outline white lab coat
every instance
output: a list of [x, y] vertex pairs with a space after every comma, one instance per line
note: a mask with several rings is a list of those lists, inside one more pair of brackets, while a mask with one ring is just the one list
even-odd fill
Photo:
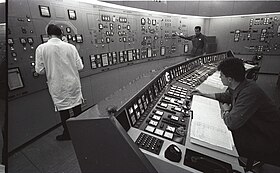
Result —
[[49, 91], [53, 101], [56, 111], [66, 110], [74, 107], [82, 103], [83, 99], [81, 88], [81, 84], [78, 71], [79, 70], [83, 69], [83, 65], [81, 59], [75, 46], [71, 44], [62, 41], [58, 38], [52, 38], [46, 43], [42, 44], [38, 46], [36, 50], [36, 54], [35, 71], [40, 74], [46, 74]]

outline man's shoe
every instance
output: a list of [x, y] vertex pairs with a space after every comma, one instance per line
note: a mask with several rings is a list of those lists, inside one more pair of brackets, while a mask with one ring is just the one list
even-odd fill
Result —
[[56, 136], [56, 140], [58, 141], [62, 141], [71, 140], [70, 136], [68, 135], [62, 135], [64, 134]]

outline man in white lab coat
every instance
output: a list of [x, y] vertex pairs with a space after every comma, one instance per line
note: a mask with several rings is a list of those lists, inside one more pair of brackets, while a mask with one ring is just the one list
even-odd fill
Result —
[[56, 137], [58, 141], [66, 140], [70, 140], [70, 136], [66, 124], [66, 120], [70, 117], [69, 110], [73, 108], [74, 116], [78, 116], [81, 112], [81, 106], [83, 99], [81, 88], [81, 84], [78, 71], [83, 69], [83, 65], [81, 59], [75, 46], [71, 44], [64, 42], [60, 39], [62, 34], [61, 29], [57, 26], [53, 24], [50, 24], [47, 29], [47, 33], [50, 39], [45, 43], [38, 46], [36, 50], [36, 62], [35, 69], [37, 73], [42, 74], [46, 74], [48, 88], [55, 107], [55, 111], [59, 111], [62, 123], [64, 129], [63, 134]]

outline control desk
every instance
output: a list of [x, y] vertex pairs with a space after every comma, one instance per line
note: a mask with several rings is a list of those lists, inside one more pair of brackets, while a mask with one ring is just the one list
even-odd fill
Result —
[[[191, 91], [195, 89], [199, 86], [210, 76], [216, 71], [216, 67], [219, 62], [224, 59], [232, 56], [232, 52], [230, 51], [201, 56], [169, 67], [162, 71], [156, 71], [150, 76], [143, 76], [127, 86], [122, 90], [120, 90], [83, 113], [79, 117], [68, 120], [69, 128], [73, 143], [82, 171], [84, 166], [83, 161], [84, 155], [80, 151], [85, 149], [83, 145], [79, 142], [83, 135], [80, 135], [79, 129], [76, 122], [95, 119], [98, 120], [114, 115], [112, 119], [116, 119], [122, 127], [122, 133], [125, 131], [124, 137], [128, 135], [134, 144], [128, 145], [139, 148], [149, 161], [153, 165], [157, 172], [213, 172], [218, 170], [221, 172], [244, 172], [238, 161], [238, 154], [235, 148], [228, 150], [224, 148], [214, 147], [204, 147], [208, 145], [198, 145], [192, 142], [190, 138], [190, 125], [192, 120], [192, 116], [191, 104], [192, 100]], [[105, 137], [101, 134], [89, 136], [93, 139], [92, 146], [98, 147], [98, 143], [102, 144], [106, 149], [106, 144], [100, 141]], [[118, 138], [112, 137], [112, 142], [118, 149]], [[91, 169], [86, 170], [99, 170], [95, 168], [101, 165], [96, 165]], [[95, 161], [98, 160], [98, 156], [95, 152]], [[93, 125], [88, 128], [97, 128]], [[91, 139], [86, 141], [91, 143]], [[106, 141], [109, 139], [107, 135]]]

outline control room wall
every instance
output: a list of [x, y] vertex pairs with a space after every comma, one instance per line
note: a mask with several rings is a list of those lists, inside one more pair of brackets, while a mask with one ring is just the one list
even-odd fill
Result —
[[214, 18], [210, 19], [210, 23], [209, 32], [210, 35], [215, 35], [216, 37], [218, 48], [217, 46], [217, 51], [232, 50], [236, 56], [242, 58], [246, 60], [251, 60], [257, 56], [261, 56], [263, 59], [259, 60], [261, 67], [260, 71], [266, 73], [271, 73], [276, 74], [280, 72], [280, 57], [279, 59], [280, 51], [279, 43], [280, 41], [280, 21], [279, 23], [280, 13], [275, 14], [265, 14], [253, 15], [234, 17], [226, 17]]

